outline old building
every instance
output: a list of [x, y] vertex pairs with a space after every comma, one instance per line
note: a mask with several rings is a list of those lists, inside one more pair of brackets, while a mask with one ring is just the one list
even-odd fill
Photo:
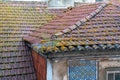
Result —
[[109, 3], [105, 3], [85, 4], [83, 5], [78, 7], [72, 8], [60, 17], [58, 17], [54, 20], [50, 21], [49, 23], [37, 30], [32, 33], [28, 36], [23, 38], [25, 39], [26, 45], [32, 48], [32, 54], [33, 56], [35, 69], [39, 80], [91, 80], [120, 80], [120, 28], [120, 7], [117, 3], [107, 2]]
[[[0, 7], [0, 80], [58, 80], [72, 80], [76, 79], [80, 80], [80, 77], [82, 80], [86, 79], [91, 80], [97, 80], [95, 79], [103, 80], [108, 78], [108, 80], [112, 79], [119, 80], [119, 23], [120, 19], [119, 12], [119, 0], [113, 0], [113, 3], [99, 3], [91, 4], [91, 2], [94, 3], [96, 1], [104, 1], [102, 0], [81, 0], [82, 6], [80, 0], [75, 0], [75, 2], [72, 0], [65, 0], [58, 0], [58, 2], [54, 2], [57, 0], [50, 0], [53, 1], [48, 4], [47, 0], [41, 0], [40, 2], [28, 1], [16, 1], [12, 0], [12, 2], [5, 2], [8, 0], [0, 0]], [[60, 6], [54, 4], [60, 2]], [[83, 3], [89, 3], [87, 5]], [[24, 41], [21, 39], [24, 37]], [[62, 5], [61, 3], [66, 3]], [[69, 8], [66, 10], [67, 6]], [[29, 36], [25, 38], [24, 36]], [[52, 3], [54, 3], [53, 7]], [[74, 6], [75, 8], [71, 8]], [[85, 75], [87, 75], [85, 79]], [[80, 66], [83, 65], [83, 67]], [[31, 54], [32, 51], [32, 56]]]

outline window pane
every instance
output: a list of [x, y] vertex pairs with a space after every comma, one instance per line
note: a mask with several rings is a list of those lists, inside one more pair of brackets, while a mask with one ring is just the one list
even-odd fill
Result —
[[120, 73], [115, 73], [115, 80], [120, 80]]
[[108, 80], [114, 80], [114, 74], [112, 73], [108, 73]]

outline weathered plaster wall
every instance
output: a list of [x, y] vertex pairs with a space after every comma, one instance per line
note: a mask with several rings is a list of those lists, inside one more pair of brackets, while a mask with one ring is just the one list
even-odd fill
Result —
[[[66, 60], [55, 60], [57, 61], [52, 61], [52, 65], [53, 69], [52, 72], [53, 70], [53, 79], [51, 80], [68, 80], [68, 61]], [[98, 67], [98, 80], [106, 80], [106, 70], [104, 69], [109, 68], [112, 67], [110, 68], [115, 67], [120, 67], [120, 59], [118, 58], [102, 58], [98, 59], [100, 58], [96, 59], [99, 60]]]
[[52, 62], [53, 66], [52, 64], [53, 70], [53, 80], [67, 80], [67, 73], [68, 75], [67, 71], [68, 73], [67, 68], [68, 70], [67, 60], [56, 60]]
[[105, 68], [116, 67], [120, 67], [120, 59], [111, 59], [113, 58], [107, 60], [101, 61], [99, 63], [99, 74], [98, 72], [99, 76], [99, 80], [106, 80], [106, 73]]

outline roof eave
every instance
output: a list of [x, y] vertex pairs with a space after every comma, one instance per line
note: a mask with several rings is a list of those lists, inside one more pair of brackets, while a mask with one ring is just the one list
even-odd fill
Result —
[[71, 59], [72, 57], [72, 59], [76, 58], [74, 59], [81, 58], [88, 58], [86, 59], [91, 58], [109, 58], [113, 57], [117, 58], [118, 57], [119, 59], [120, 55], [120, 50], [104, 51], [106, 50], [102, 51], [78, 51], [74, 52], [76, 51], [68, 52], [66, 52], [62, 53], [64, 52], [53, 54], [52, 53], [47, 56], [47, 58], [52, 59], [63, 59], [63, 58], [67, 59]]

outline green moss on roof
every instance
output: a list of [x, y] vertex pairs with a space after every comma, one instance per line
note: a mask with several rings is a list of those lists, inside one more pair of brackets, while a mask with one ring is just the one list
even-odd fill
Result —
[[[35, 37], [28, 41], [33, 41], [37, 43], [34, 49], [34, 45], [32, 46], [34, 50], [38, 51], [40, 53], [55, 53], [61, 51], [62, 54], [62, 52], [71, 51], [75, 51], [73, 50], [81, 51], [98, 50], [99, 52], [99, 48], [101, 50], [116, 50], [120, 49], [120, 38], [119, 40], [120, 34], [120, 9], [119, 11], [120, 6], [110, 3], [105, 3], [101, 4], [100, 3], [96, 4], [91, 4], [85, 5], [81, 7], [77, 7], [73, 9], [68, 13], [66, 14], [61, 18], [49, 22], [47, 26], [46, 25], [41, 29], [36, 31], [31, 35]], [[39, 34], [41, 30], [44, 30], [43, 33], [48, 31], [50, 40], [46, 41], [43, 46], [43, 44], [42, 42], [43, 38], [39, 38], [39, 39], [37, 38], [42, 36], [41, 35], [37, 35], [39, 37], [36, 37], [36, 33], [37, 34]], [[54, 43], [54, 42], [58, 42], [54, 45], [50, 46], [48, 43], [47, 47], [45, 44], [49, 42]], [[38, 48], [36, 48], [37, 44], [38, 46]], [[50, 29], [51, 31], [51, 32], [49, 31]], [[41, 39], [41, 42], [38, 41], [40, 41]], [[52, 31], [52, 35], [51, 33]], [[42, 47], [39, 47], [40, 46]]]
[[22, 4], [13, 5], [16, 3], [4, 3], [0, 2], [0, 61], [3, 61], [0, 64], [0, 68], [2, 72], [2, 74], [0, 71], [0, 79], [6, 80], [8, 79], [12, 80], [17, 78], [18, 75], [21, 80], [27, 79], [25, 80], [36, 80], [36, 78], [33, 66], [32, 59], [30, 53], [30, 52], [26, 46], [25, 48], [25, 45], [23, 41], [22, 42], [22, 37], [25, 36], [26, 36], [33, 31], [37, 29], [42, 27], [42, 25], [45, 25], [48, 21], [52, 20], [55, 16], [48, 13], [40, 13], [36, 8], [32, 7], [28, 7], [21, 3]]

